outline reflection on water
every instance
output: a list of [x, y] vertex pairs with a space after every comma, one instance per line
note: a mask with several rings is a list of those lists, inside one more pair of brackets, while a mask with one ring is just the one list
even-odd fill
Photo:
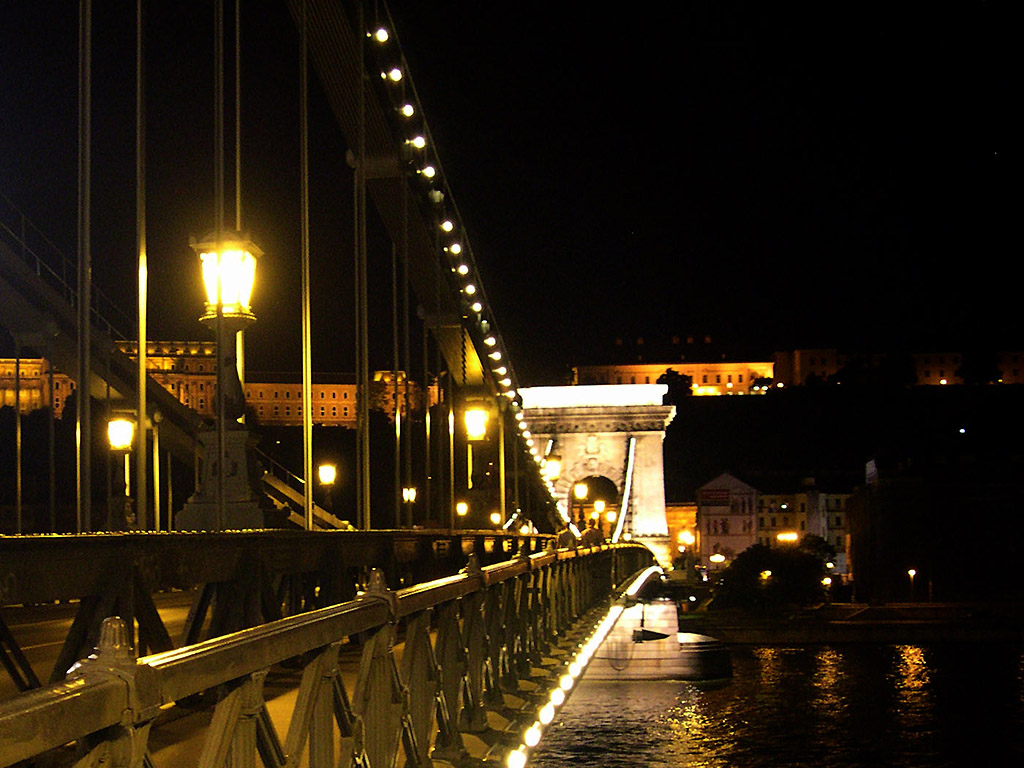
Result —
[[782, 766], [813, 766], [817, 768], [949, 768], [993, 764], [1024, 765], [1024, 655], [1019, 647], [962, 645], [929, 647], [925, 646], [855, 646], [805, 648], [755, 647], [733, 649], [733, 680], [716, 688], [678, 682], [615, 683], [582, 681], [547, 733], [529, 765], [539, 768], [562, 766], [627, 766], [707, 768]]

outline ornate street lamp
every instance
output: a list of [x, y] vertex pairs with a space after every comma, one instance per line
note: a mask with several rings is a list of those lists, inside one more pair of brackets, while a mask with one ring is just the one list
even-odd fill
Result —
[[469, 441], [481, 441], [486, 437], [488, 421], [488, 412], [485, 408], [474, 407], [466, 410], [464, 416], [467, 438]]
[[130, 461], [136, 425], [134, 418], [127, 415], [116, 415], [107, 422], [107, 434], [109, 447], [119, 466], [120, 481], [122, 481], [123, 493], [108, 499], [108, 517], [107, 526], [108, 530], [115, 530], [124, 526], [133, 527], [135, 520], [131, 502], [130, 475]]
[[[573, 496], [579, 503], [579, 522], [580, 526], [586, 525], [583, 518], [585, 502], [589, 495], [589, 486], [584, 482], [578, 482], [573, 485], [572, 492]], [[570, 501], [570, 522], [573, 522], [572, 517], [572, 510]]]
[[333, 513], [333, 503], [332, 492], [337, 479], [337, 468], [335, 464], [329, 463], [322, 463], [317, 466], [317, 479], [324, 493], [326, 505], [329, 512]]
[[553, 482], [559, 478], [561, 473], [561, 457], [556, 454], [549, 454], [544, 460], [542, 464], [542, 474], [544, 478]]
[[330, 486], [336, 482], [337, 472], [336, 465], [325, 463], [318, 466], [318, 479], [321, 485]]
[[219, 235], [212, 233], [190, 245], [200, 258], [205, 292], [204, 311], [199, 320], [214, 333], [217, 343], [216, 441], [209, 439], [209, 434], [200, 436], [203, 459], [202, 476], [197, 490], [176, 520], [176, 527], [185, 530], [222, 530], [230, 528], [259, 528], [264, 525], [256, 491], [250, 486], [247, 465], [248, 431], [238, 420], [244, 415], [245, 403], [236, 356], [235, 336], [256, 321], [250, 303], [255, 280], [256, 261], [264, 254], [248, 237], [235, 232], [224, 232]]

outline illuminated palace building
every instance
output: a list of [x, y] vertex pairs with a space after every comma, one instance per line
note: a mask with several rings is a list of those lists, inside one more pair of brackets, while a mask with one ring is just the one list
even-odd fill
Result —
[[[147, 365], [150, 375], [181, 402], [206, 417], [213, 417], [216, 398], [216, 346], [214, 342], [150, 342], [147, 351]], [[23, 414], [48, 406], [52, 398], [55, 417], [62, 417], [65, 400], [74, 390], [74, 383], [65, 373], [52, 372], [52, 388], [49, 362], [44, 358], [0, 359], [0, 404], [12, 407], [18, 397]], [[277, 426], [301, 425], [302, 386], [296, 374], [254, 373], [245, 383], [246, 400], [260, 424]], [[352, 375], [336, 374], [314, 374], [312, 385], [313, 424], [356, 428], [356, 387]], [[395, 405], [393, 394], [393, 372], [375, 372], [371, 396], [371, 407], [393, 416]], [[120, 351], [134, 358], [137, 346], [136, 342], [118, 342]], [[400, 372], [399, 409], [405, 410], [404, 378]], [[417, 395], [414, 385], [409, 396]]]
[[[719, 360], [699, 362], [687, 360], [672, 361], [666, 354], [667, 361], [578, 366], [573, 369], [573, 384], [656, 384], [669, 370], [690, 378], [693, 396], [764, 394], [769, 387], [804, 386], [812, 381], [829, 382], [846, 368], [855, 365], [865, 369], [885, 371], [887, 362], [885, 356], [841, 352], [835, 349], [822, 348], [775, 352], [772, 360], [750, 361], [726, 360], [724, 354]], [[905, 383], [927, 386], [958, 385], [964, 383], [961, 374], [964, 356], [954, 352], [915, 352], [906, 356]], [[1024, 354], [1015, 352], [1001, 352], [990, 361], [999, 375], [992, 383], [1009, 384], [1024, 384]]]
[[[850, 364], [883, 370], [884, 356], [843, 353], [835, 349], [822, 348], [776, 352], [771, 360], [743, 361], [721, 359], [699, 362], [677, 358], [682, 355], [665, 354], [662, 362], [639, 361], [615, 364], [577, 366], [573, 368], [573, 384], [654, 384], [669, 370], [690, 378], [693, 396], [762, 394], [770, 387], [802, 386], [813, 380], [828, 382]], [[180, 401], [205, 416], [212, 416], [215, 397], [216, 345], [212, 342], [149, 342], [147, 364], [150, 374]], [[46, 358], [0, 358], [0, 406], [12, 407], [19, 396], [23, 414], [47, 406], [52, 399], [55, 415], [60, 419], [66, 398], [74, 391], [74, 383], [66, 374], [51, 370]], [[245, 383], [246, 399], [261, 423], [270, 425], [300, 425], [301, 384], [295, 374], [253, 373]], [[314, 423], [354, 428], [356, 387], [351, 374], [314, 374], [312, 389]], [[964, 355], [954, 352], [917, 352], [909, 354], [911, 381], [920, 386], [962, 385], [960, 371]], [[1024, 384], [1024, 353], [1002, 352], [991, 361], [998, 372], [998, 384]], [[393, 415], [395, 407], [392, 371], [375, 372], [370, 407]], [[134, 358], [136, 346], [133, 342], [118, 342], [119, 350]], [[404, 380], [399, 372], [399, 408], [405, 408]], [[416, 402], [416, 385], [411, 384], [410, 400]]]

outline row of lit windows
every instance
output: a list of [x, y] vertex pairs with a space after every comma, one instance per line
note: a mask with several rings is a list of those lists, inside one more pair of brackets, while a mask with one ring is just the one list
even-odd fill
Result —
[[[705, 373], [702, 377], [702, 384], [709, 384], [709, 375]], [[715, 383], [718, 384], [722, 383], [722, 378], [721, 374], [715, 374]], [[733, 374], [727, 374], [727, 383], [733, 383]], [[744, 379], [743, 374], [737, 374], [738, 379], [737, 383], [743, 383]]]
[[[727, 518], [712, 518], [707, 524], [708, 532], [712, 535], [730, 535], [730, 520]], [[753, 529], [752, 521], [748, 519], [741, 520], [740, 533], [745, 534], [751, 533]]]
[[[283, 406], [272, 405], [270, 413], [273, 417], [278, 417], [282, 416], [281, 410]], [[292, 415], [292, 407], [287, 405], [283, 407], [283, 416], [289, 419]], [[341, 418], [348, 418], [350, 414], [349, 406], [342, 406]], [[330, 416], [334, 418], [338, 417], [338, 406], [330, 406]], [[327, 406], [319, 406], [319, 417], [327, 417]], [[257, 413], [260, 417], [265, 415], [265, 406], [261, 404], [257, 408]], [[300, 414], [299, 407], [297, 405], [295, 415], [297, 418]], [[311, 408], [311, 412], [315, 414], [315, 408]]]
[[[284, 399], [291, 399], [292, 395], [292, 390], [284, 390]], [[257, 399], [263, 399], [264, 395], [264, 390], [257, 390]], [[343, 390], [341, 399], [349, 400], [349, 392]], [[251, 390], [246, 392], [246, 398], [249, 400], [253, 399], [253, 394]], [[326, 398], [326, 392], [322, 390], [318, 393], [321, 400]], [[279, 399], [279, 390], [273, 390], [273, 399]], [[330, 394], [331, 399], [337, 399], [337, 391], [331, 391]], [[302, 392], [295, 392], [296, 399], [300, 398]]]

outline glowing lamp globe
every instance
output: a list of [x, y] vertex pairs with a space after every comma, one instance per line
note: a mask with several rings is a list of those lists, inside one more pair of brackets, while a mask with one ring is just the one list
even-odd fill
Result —
[[488, 415], [486, 410], [478, 408], [473, 408], [466, 411], [464, 416], [467, 435], [467, 439], [474, 441], [483, 440], [486, 436], [487, 431]]
[[543, 476], [549, 480], [557, 480], [561, 474], [561, 457], [551, 453], [542, 464], [542, 468]]
[[207, 235], [202, 242], [193, 242], [192, 247], [200, 257], [205, 293], [204, 315], [199, 319], [204, 322], [214, 321], [217, 317], [219, 304], [224, 318], [237, 321], [244, 326], [256, 320], [251, 310], [251, 297], [255, 280], [256, 262], [264, 253], [247, 238], [236, 233], [226, 233], [219, 239], [214, 235]]
[[134, 421], [126, 418], [115, 418], [108, 421], [107, 429], [108, 441], [111, 449], [117, 451], [127, 451], [131, 449], [133, 441], [135, 425]]
[[331, 485], [335, 483], [337, 476], [337, 470], [335, 465], [326, 463], [318, 465], [318, 476], [319, 482], [323, 485]]

